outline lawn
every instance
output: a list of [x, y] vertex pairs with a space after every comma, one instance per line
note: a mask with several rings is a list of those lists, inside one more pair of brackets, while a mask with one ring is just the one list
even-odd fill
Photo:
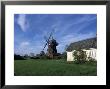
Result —
[[26, 60], [15, 60], [14, 63], [14, 72], [16, 76], [96, 76], [97, 74], [97, 63], [95, 62], [87, 62], [83, 64], [76, 64], [72, 62], [73, 63], [69, 63], [65, 60], [48, 60], [44, 59], [46, 60], [37, 59], [39, 60], [35, 59], [37, 60], [33, 59], [30, 59]]

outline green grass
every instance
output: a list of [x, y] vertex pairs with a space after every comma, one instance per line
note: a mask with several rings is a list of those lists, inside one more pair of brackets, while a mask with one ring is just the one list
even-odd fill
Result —
[[31, 59], [29, 60], [15, 60], [14, 65], [14, 71], [16, 76], [96, 76], [97, 74], [97, 63], [95, 62], [89, 62], [82, 64], [76, 64], [72, 62], [73, 63], [69, 63], [65, 60], [35, 60]]

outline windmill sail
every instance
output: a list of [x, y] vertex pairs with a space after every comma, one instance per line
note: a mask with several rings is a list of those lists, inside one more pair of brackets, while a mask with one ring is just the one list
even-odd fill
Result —
[[48, 39], [46, 39], [46, 44], [44, 46], [43, 51], [49, 42], [50, 38], [51, 38], [54, 31], [53, 29], [51, 33], [50, 34], [50, 35]]
[[48, 37], [44, 36], [45, 40], [46, 40], [46, 42], [43, 48], [43, 51], [40, 52], [44, 52], [45, 47], [48, 45], [47, 51], [46, 55], [50, 58], [52, 59], [57, 55], [57, 51], [56, 46], [58, 46], [58, 44], [54, 38], [53, 39], [53, 34], [54, 30], [53, 29], [49, 36], [47, 40], [47, 38]]
[[43, 50], [44, 50], [47, 44], [47, 42], [44, 46]]

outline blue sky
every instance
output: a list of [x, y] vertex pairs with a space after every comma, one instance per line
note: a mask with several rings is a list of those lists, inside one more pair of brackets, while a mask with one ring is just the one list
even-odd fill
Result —
[[[14, 52], [21, 55], [32, 53], [37, 54], [41, 52], [45, 44], [45, 41], [44, 36], [48, 37], [51, 31], [54, 30], [53, 36], [59, 44], [57, 47], [58, 52], [63, 53], [65, 49], [65, 46], [70, 44], [70, 43], [85, 39], [94, 37], [96, 36], [97, 28], [97, 15], [95, 14], [15, 14], [14, 17]], [[45, 51], [46, 53], [47, 48], [46, 46]]]

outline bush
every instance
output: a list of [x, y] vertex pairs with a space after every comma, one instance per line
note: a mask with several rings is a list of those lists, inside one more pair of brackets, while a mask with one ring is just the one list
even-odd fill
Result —
[[25, 60], [22, 56], [14, 54], [14, 60]]
[[67, 59], [67, 54], [68, 53], [64, 52], [61, 54], [61, 58], [65, 60]]
[[91, 62], [95, 62], [96, 60], [94, 58], [90, 57], [88, 57], [88, 60]]
[[86, 61], [87, 55], [86, 57], [86, 52], [82, 50], [77, 50], [73, 52], [74, 60], [75, 58], [75, 63], [79, 64], [80, 63], [85, 63]]
[[40, 57], [39, 55], [40, 59], [45, 59], [43, 60], [48, 59], [50, 58], [46, 55], [41, 55]]

